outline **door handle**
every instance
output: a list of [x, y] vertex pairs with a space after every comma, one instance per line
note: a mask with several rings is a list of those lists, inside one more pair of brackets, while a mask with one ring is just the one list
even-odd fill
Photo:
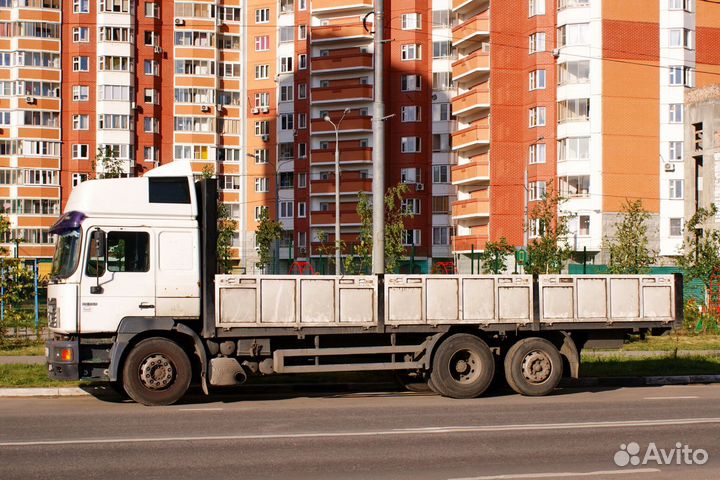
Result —
[[145, 302], [142, 302], [139, 306], [140, 309], [148, 309], [155, 308], [155, 305], [149, 304]]

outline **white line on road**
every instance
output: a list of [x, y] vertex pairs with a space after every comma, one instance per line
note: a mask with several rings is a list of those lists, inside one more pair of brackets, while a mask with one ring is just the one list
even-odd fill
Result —
[[222, 408], [208, 408], [204, 407], [202, 408], [179, 408], [175, 410], [180, 411], [189, 411], [193, 412], [197, 411], [198, 412], [217, 411], [221, 411], [224, 409]]
[[656, 396], [652, 397], [644, 397], [644, 400], [674, 400], [693, 399], [697, 399], [700, 397], [698, 396]]
[[0, 447], [9, 447], [96, 444], [175, 442], [200, 441], [254, 440], [274, 440], [283, 439], [382, 436], [413, 435], [427, 435], [443, 433], [471, 433], [540, 430], [593, 429], [662, 426], [700, 424], [720, 424], [720, 418], [686, 418], [684, 419], [670, 419], [602, 422], [507, 425], [433, 427], [429, 428], [363, 431], [261, 434], [202, 436], [163, 437], [153, 438], [113, 438], [62, 440], [51, 440], [4, 442], [0, 443]]
[[644, 468], [642, 469], [610, 470], [606, 471], [582, 472], [568, 472], [546, 473], [509, 474], [503, 475], [460, 478], [449, 480], [499, 480], [522, 479], [547, 478], [570, 477], [600, 476], [619, 475], [628, 474], [632, 475], [653, 473], [657, 473], [661, 471], [660, 469], [650, 468]]

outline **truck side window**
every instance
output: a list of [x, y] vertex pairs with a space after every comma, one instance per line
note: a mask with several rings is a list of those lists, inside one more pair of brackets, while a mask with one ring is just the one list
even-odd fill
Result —
[[105, 261], [104, 252], [97, 252], [97, 236], [103, 234], [95, 229], [92, 233], [89, 239], [89, 245], [87, 262], [85, 271], [87, 276], [91, 277], [102, 276], [105, 272]]
[[[149, 234], [145, 232], [114, 231], [107, 234], [107, 270], [111, 272], [149, 272]], [[86, 275], [92, 277], [105, 275], [106, 261], [102, 252], [96, 252], [95, 232], [90, 240], [88, 259], [86, 267]]]
[[149, 269], [149, 234], [145, 232], [110, 232], [108, 235], [108, 270], [112, 272], [147, 272]]

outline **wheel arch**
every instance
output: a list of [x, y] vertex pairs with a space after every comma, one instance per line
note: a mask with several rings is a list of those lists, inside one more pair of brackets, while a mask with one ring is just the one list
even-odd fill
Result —
[[110, 364], [108, 368], [108, 377], [111, 382], [117, 381], [128, 354], [135, 345], [145, 339], [156, 337], [164, 338], [174, 341], [189, 353], [193, 352], [196, 356], [188, 355], [191, 365], [199, 367], [201, 382], [203, 391], [208, 394], [207, 377], [207, 353], [204, 344], [196, 332], [186, 325], [178, 322], [172, 317], [126, 317], [121, 320], [116, 337], [110, 352]]

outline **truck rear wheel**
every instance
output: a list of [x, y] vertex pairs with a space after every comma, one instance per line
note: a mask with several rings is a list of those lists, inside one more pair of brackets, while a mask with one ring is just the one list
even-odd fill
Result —
[[515, 392], [528, 396], [542, 396], [551, 393], [557, 386], [562, 376], [563, 365], [561, 356], [557, 348], [550, 342], [542, 338], [533, 337], [521, 340], [514, 344], [508, 351], [504, 361], [505, 375], [508, 384]]
[[127, 393], [134, 401], [149, 406], [170, 405], [179, 400], [186, 392], [191, 381], [192, 369], [189, 358], [183, 349], [173, 341], [163, 338], [149, 338], [138, 343], [129, 353], [123, 367], [123, 385]]
[[486, 343], [477, 337], [467, 334], [457, 334], [448, 338], [440, 344], [433, 358], [433, 362], [429, 385], [435, 391], [444, 396], [454, 398], [473, 398], [483, 394], [490, 384], [494, 376], [495, 364], [493, 355]]

